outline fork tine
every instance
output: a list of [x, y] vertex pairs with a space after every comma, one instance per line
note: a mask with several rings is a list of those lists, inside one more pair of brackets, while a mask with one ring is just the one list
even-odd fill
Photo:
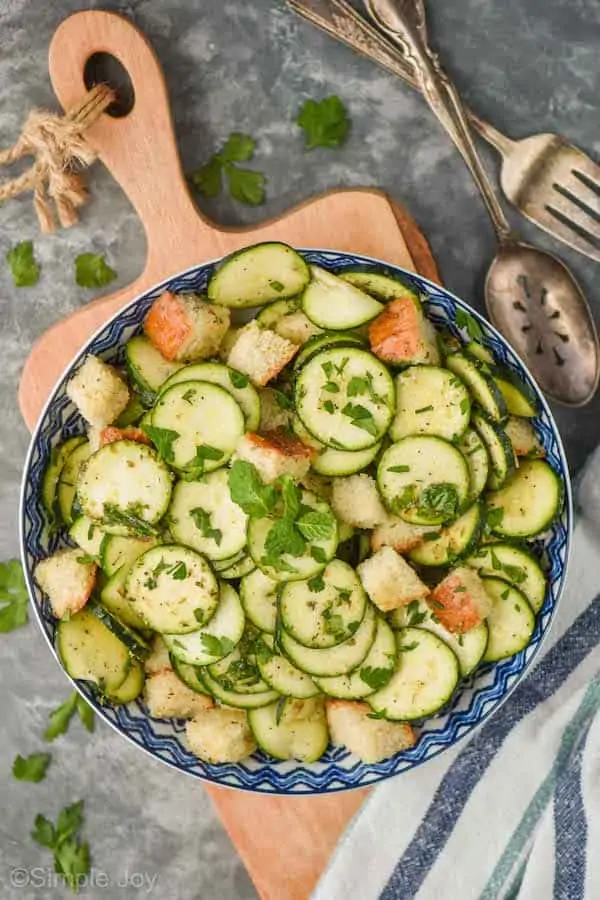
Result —
[[[547, 203], [543, 208], [538, 208], [532, 217], [526, 209], [522, 212], [553, 236], [557, 237], [573, 248], [600, 263], [600, 237], [579, 224], [566, 212]], [[572, 204], [566, 208], [570, 212], [573, 208]]]
[[572, 203], [577, 209], [572, 211], [572, 217], [577, 216], [578, 221], [594, 233], [598, 232], [600, 235], [600, 198], [590, 194], [584, 197], [582, 192], [575, 193], [572, 189], [574, 186], [571, 181], [568, 186], [558, 183], [553, 183], [553, 189], [557, 192], [568, 202]]
[[600, 167], [587, 160], [587, 171], [584, 170], [572, 169], [572, 174], [584, 185], [600, 199]]

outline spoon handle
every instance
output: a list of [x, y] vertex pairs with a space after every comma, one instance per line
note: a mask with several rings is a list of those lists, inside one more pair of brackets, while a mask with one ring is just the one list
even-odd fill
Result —
[[404, 53], [410, 66], [417, 76], [423, 93], [431, 108], [456, 145], [464, 159], [479, 189], [495, 229], [500, 244], [506, 243], [511, 237], [511, 228], [500, 204], [495, 190], [476, 149], [469, 127], [466, 112], [457, 90], [441, 66], [438, 58], [428, 45], [424, 10], [421, 0], [364, 0], [366, 9], [374, 21]]

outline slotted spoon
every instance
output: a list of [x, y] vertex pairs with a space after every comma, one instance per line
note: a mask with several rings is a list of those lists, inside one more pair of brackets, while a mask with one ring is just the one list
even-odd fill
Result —
[[[519, 141], [513, 141], [470, 111], [466, 110], [470, 123], [482, 137], [498, 150], [503, 159], [500, 180], [505, 195], [526, 217], [552, 235], [592, 259], [600, 262], [600, 166], [578, 149], [556, 134], [537, 134]], [[293, 10], [323, 30], [419, 89], [419, 80], [405, 57], [383, 34], [370, 24], [345, 0], [286, 0]]]

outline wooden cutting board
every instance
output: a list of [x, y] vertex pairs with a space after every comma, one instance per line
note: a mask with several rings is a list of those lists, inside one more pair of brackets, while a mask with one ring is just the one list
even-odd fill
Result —
[[[157, 58], [143, 35], [129, 21], [114, 13], [85, 10], [66, 19], [54, 34], [49, 53], [50, 74], [55, 92], [65, 110], [74, 105], [85, 92], [84, 66], [94, 53], [103, 52], [114, 55], [129, 73], [135, 94], [134, 108], [122, 119], [105, 115], [88, 131], [88, 140], [128, 196], [143, 223], [147, 239], [147, 258], [143, 274], [128, 287], [88, 304], [53, 326], [36, 342], [26, 362], [20, 383], [19, 402], [27, 425], [32, 429], [55, 382], [79, 349], [107, 319], [148, 287], [186, 268], [226, 254], [242, 246], [265, 240], [281, 240], [296, 246], [345, 250], [375, 256], [439, 281], [436, 265], [424, 236], [408, 213], [379, 191], [354, 189], [329, 192], [257, 227], [240, 229], [216, 227], [199, 212], [190, 196], [180, 167], [164, 79]], [[369, 792], [363, 790], [318, 797], [270, 797], [206, 785], [206, 789], [263, 899], [268, 900], [305, 900], [316, 883], [345, 827]]]

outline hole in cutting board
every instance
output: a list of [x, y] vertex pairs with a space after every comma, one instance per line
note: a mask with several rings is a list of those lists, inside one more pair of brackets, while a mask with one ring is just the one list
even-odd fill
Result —
[[106, 113], [112, 117], [119, 118], [127, 116], [131, 111], [135, 103], [135, 93], [131, 79], [126, 69], [117, 58], [106, 52], [97, 52], [88, 58], [84, 70], [84, 83], [88, 90], [98, 84], [108, 84], [117, 94], [116, 100], [106, 109]]

